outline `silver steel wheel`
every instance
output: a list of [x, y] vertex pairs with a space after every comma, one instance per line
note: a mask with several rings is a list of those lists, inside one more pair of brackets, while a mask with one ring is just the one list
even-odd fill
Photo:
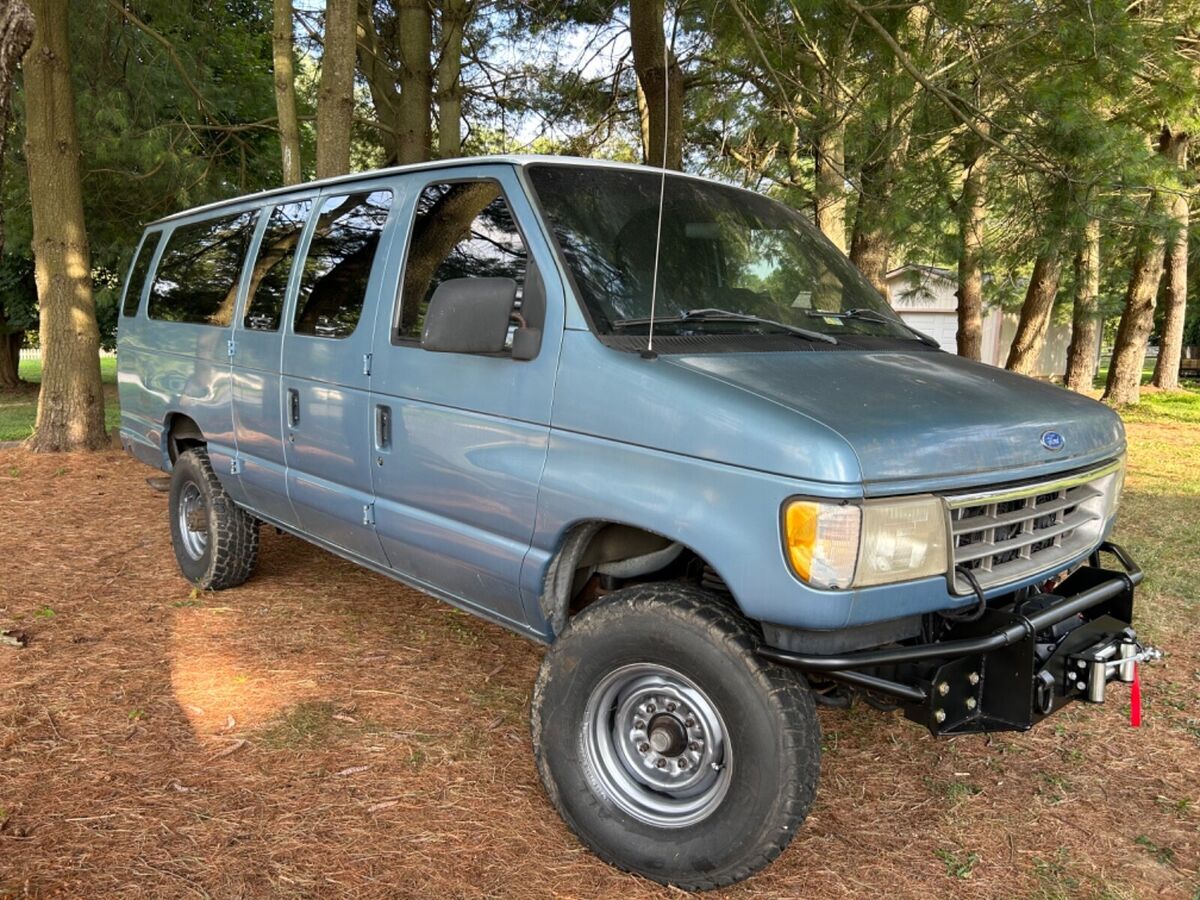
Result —
[[207, 506], [199, 486], [193, 482], [189, 482], [181, 489], [178, 507], [180, 541], [186, 553], [194, 560], [199, 560], [205, 553], [208, 541], [208, 513]]
[[726, 727], [713, 702], [689, 679], [668, 667], [649, 663], [625, 665], [606, 675], [590, 694], [584, 714], [583, 754], [589, 782], [622, 811], [644, 823], [667, 828], [691, 826], [711, 815], [725, 797], [731, 781], [733, 760]]

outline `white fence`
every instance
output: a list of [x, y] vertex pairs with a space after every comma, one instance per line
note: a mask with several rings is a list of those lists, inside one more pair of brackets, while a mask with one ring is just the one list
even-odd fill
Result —
[[[21, 362], [32, 361], [41, 361], [41, 352], [40, 348], [33, 348], [25, 347], [20, 350], [19, 354], [19, 358]], [[116, 354], [115, 351], [101, 350], [99, 354], [100, 359], [115, 358]]]

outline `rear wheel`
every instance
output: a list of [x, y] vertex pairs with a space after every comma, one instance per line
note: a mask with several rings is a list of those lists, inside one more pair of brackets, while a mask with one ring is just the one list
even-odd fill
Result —
[[532, 706], [532, 729], [539, 772], [550, 798], [567, 823], [591, 849], [608, 862], [657, 881], [691, 889], [714, 888], [744, 879], [772, 861], [787, 845], [811, 808], [819, 772], [819, 729], [811, 696], [800, 677], [756, 655], [752, 627], [718, 598], [685, 585], [644, 585], [616, 592], [578, 615], [547, 653], [539, 673]]
[[257, 559], [259, 532], [257, 520], [235, 504], [225, 491], [213, 470], [205, 448], [194, 448], [179, 455], [172, 471], [169, 495], [169, 515], [173, 547], [181, 572], [191, 583], [204, 590], [218, 590], [242, 584], [251, 575]]

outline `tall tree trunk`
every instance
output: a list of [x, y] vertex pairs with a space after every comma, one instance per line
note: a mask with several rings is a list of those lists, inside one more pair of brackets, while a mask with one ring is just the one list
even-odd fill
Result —
[[1058, 246], [1053, 246], [1038, 254], [1021, 309], [1017, 328], [1006, 363], [1006, 369], [1022, 374], [1032, 374], [1043, 347], [1061, 274], [1061, 253]]
[[427, 0], [397, 0], [396, 4], [399, 41], [400, 70], [399, 74], [400, 90], [397, 110], [399, 119], [397, 142], [398, 160], [401, 164], [427, 161], [430, 157], [431, 147], [432, 77], [431, 51], [432, 47], [432, 23], [430, 10]]
[[24, 342], [24, 334], [19, 331], [8, 331], [2, 306], [0, 306], [0, 389], [10, 389], [18, 387], [21, 383], [19, 372], [19, 354]]
[[962, 191], [956, 210], [958, 223], [957, 318], [956, 348], [959, 356], [975, 360], [982, 360], [983, 298], [983, 262], [986, 215], [987, 157], [980, 147], [966, 167]]
[[1097, 351], [1101, 322], [1098, 308], [1100, 236], [1099, 220], [1091, 217], [1085, 226], [1082, 243], [1077, 251], [1074, 262], [1074, 284], [1072, 334], [1067, 356], [1065, 382], [1069, 389], [1079, 392], [1090, 392], [1094, 386], [1097, 364]]
[[371, 0], [361, 0], [358, 7], [357, 50], [360, 71], [367, 83], [378, 121], [380, 138], [384, 151], [383, 166], [397, 165], [399, 159], [398, 135], [399, 131], [399, 95], [394, 72], [382, 55], [381, 41], [373, 17]]
[[441, 24], [442, 30], [442, 46], [437, 68], [438, 94], [438, 138], [439, 156], [444, 159], [458, 157], [462, 151], [462, 99], [461, 68], [465, 25], [469, 12], [467, 0], [443, 0]]
[[[17, 67], [32, 41], [34, 34], [34, 18], [27, 4], [21, 0], [8, 0], [0, 11], [0, 184], [3, 175], [11, 108], [11, 88]], [[19, 367], [19, 353], [24, 341], [24, 333], [9, 326], [2, 297], [0, 299], [0, 388], [14, 388], [20, 384]], [[0, 261], [3, 257], [5, 240], [4, 223], [4, 208], [0, 203]]]
[[877, 166], [865, 167], [860, 174], [860, 190], [851, 238], [849, 255], [851, 262], [861, 270], [871, 284], [886, 300], [889, 296], [886, 275], [888, 271], [891, 246], [891, 237], [886, 224], [890, 211], [892, 180], [890, 165], [885, 163]]
[[[890, 299], [886, 276], [889, 266], [893, 236], [892, 209], [895, 180], [907, 156], [911, 137], [913, 100], [917, 87], [916, 81], [905, 77], [893, 55], [886, 68], [886, 101], [880, 114], [869, 117], [865, 125], [869, 149], [860, 168], [858, 199], [850, 242], [850, 258], [885, 299]], [[904, 42], [920, 41], [926, 30], [929, 10], [917, 3], [910, 7], [895, 37]]]
[[[1152, 228], [1141, 240], [1136, 251], [1102, 401], [1116, 407], [1139, 403], [1141, 379], [1148, 339], [1153, 327], [1153, 320], [1159, 284], [1162, 278], [1166, 236]], [[1160, 136], [1159, 152], [1174, 163], [1182, 160], [1187, 138], [1165, 126]], [[1151, 205], [1163, 203], [1162, 198], [1156, 195], [1150, 201]]]
[[674, 53], [667, 47], [664, 26], [665, 0], [630, 0], [630, 31], [635, 71], [644, 96], [648, 121], [649, 140], [643, 162], [648, 165], [676, 169], [682, 169], [684, 82], [682, 70]]
[[[1171, 215], [1178, 227], [1171, 238], [1165, 254], [1165, 305], [1160, 348], [1152, 380], [1152, 385], [1165, 390], [1178, 390], [1187, 301], [1189, 205], [1187, 195], [1177, 193], [1172, 201]], [[1182, 170], [1186, 168], [1187, 137], [1180, 139], [1178, 164]]]
[[68, 0], [34, 0], [35, 38], [24, 60], [26, 108], [26, 146], [33, 226], [33, 246], [40, 313], [40, 338], [43, 366], [35, 430], [26, 445], [35, 452], [101, 448], [108, 446], [104, 416], [104, 400], [99, 367], [99, 337], [92, 291], [90, 258], [84, 219], [80, 174], [80, 153], [71, 80], [68, 34]]
[[847, 199], [845, 187], [845, 136], [844, 125], [840, 120], [824, 127], [818, 132], [814, 149], [815, 177], [815, 223], [820, 231], [845, 253], [846, 247], [846, 213]]
[[316, 124], [317, 128], [316, 175], [319, 179], [349, 173], [350, 167], [351, 131], [354, 104], [353, 89], [356, 43], [356, 0], [327, 0], [325, 11], [325, 28], [317, 106]]
[[274, 13], [272, 35], [274, 83], [282, 161], [282, 180], [285, 185], [296, 184], [302, 180], [300, 138], [295, 89], [293, 21], [293, 9], [292, 0], [274, 0], [273, 9]]

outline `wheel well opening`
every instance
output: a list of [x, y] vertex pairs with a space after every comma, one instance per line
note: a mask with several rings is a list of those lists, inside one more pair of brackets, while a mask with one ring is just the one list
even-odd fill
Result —
[[194, 420], [182, 413], [176, 413], [169, 416], [166, 424], [165, 435], [165, 444], [169, 460], [172, 466], [180, 454], [192, 448], [206, 446], [206, 441], [202, 431]]
[[654, 581], [681, 581], [691, 583], [718, 594], [730, 595], [729, 589], [717, 571], [703, 557], [681, 542], [645, 529], [613, 522], [591, 521], [578, 524], [569, 531], [548, 569], [540, 602], [543, 612], [556, 635], [562, 631], [569, 619], [607, 594], [631, 584]]

